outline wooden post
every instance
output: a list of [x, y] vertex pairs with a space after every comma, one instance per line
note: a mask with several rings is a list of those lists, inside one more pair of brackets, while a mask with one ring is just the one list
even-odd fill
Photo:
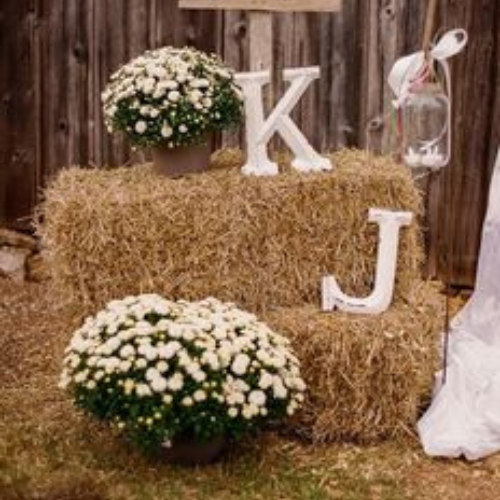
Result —
[[[271, 81], [275, 82], [275, 66], [273, 58], [273, 19], [272, 12], [333, 12], [341, 10], [342, 0], [179, 0], [179, 9], [188, 9], [201, 10], [205, 9], [218, 10], [237, 10], [250, 11], [248, 17], [249, 53], [249, 67], [243, 70], [255, 71], [269, 70], [271, 74]], [[272, 106], [274, 99], [272, 87], [265, 102], [266, 107]]]
[[[275, 67], [272, 46], [273, 48], [273, 30], [272, 25], [273, 17], [271, 12], [267, 11], [250, 11], [248, 15], [249, 51], [249, 71], [258, 71], [267, 70], [271, 72], [271, 82], [275, 82]], [[271, 85], [264, 99], [264, 107], [267, 112], [274, 106], [274, 86]]]
[[272, 23], [272, 12], [333, 12], [341, 10], [342, 0], [179, 0], [179, 9], [241, 10], [250, 11], [249, 17], [250, 71], [257, 71], [267, 69], [272, 71], [273, 65], [272, 45], [273, 40]]
[[256, 71], [267, 69], [272, 71], [273, 65], [272, 48], [273, 44], [272, 21], [272, 12], [333, 12], [341, 10], [342, 0], [179, 0], [179, 9], [191, 9], [198, 10], [202, 9], [221, 10], [239, 10], [250, 11], [249, 17], [250, 71]]
[[249, 14], [249, 47], [250, 71], [271, 70], [274, 68], [273, 59], [273, 53], [272, 49], [273, 45], [272, 13], [264, 11], [251, 11]]

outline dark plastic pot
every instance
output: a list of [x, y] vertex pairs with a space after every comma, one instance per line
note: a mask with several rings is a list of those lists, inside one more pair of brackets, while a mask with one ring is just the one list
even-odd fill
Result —
[[190, 436], [180, 436], [174, 439], [170, 447], [163, 446], [161, 450], [161, 455], [168, 463], [180, 465], [194, 466], [211, 464], [220, 459], [227, 448], [228, 441], [225, 436], [218, 436], [208, 441], [198, 441]]

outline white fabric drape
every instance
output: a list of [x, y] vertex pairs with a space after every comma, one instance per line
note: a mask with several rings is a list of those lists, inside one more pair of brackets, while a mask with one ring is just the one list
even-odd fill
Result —
[[441, 385], [441, 373], [437, 374], [434, 398], [431, 406], [417, 425], [425, 452], [432, 456], [456, 457], [463, 456], [470, 460], [475, 460], [500, 451], [500, 153], [499, 149], [490, 190], [488, 209], [483, 229], [475, 292], [470, 300], [452, 323], [446, 383]]

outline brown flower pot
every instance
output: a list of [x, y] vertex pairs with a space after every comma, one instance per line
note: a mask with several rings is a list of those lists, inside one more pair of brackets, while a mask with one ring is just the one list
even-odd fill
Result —
[[225, 436], [218, 436], [206, 442], [194, 440], [191, 436], [180, 436], [174, 439], [170, 447], [162, 446], [161, 455], [168, 463], [188, 466], [207, 465], [219, 460], [227, 447], [227, 440]]
[[185, 147], [169, 148], [166, 143], [153, 148], [153, 163], [155, 171], [161, 175], [169, 177], [177, 177], [188, 174], [196, 173], [200, 173], [208, 170], [211, 150], [210, 145], [210, 140], [207, 140], [201, 144]]

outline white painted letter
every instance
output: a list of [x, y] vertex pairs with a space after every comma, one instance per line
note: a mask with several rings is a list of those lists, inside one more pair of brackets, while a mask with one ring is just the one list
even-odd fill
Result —
[[400, 228], [411, 224], [413, 217], [412, 212], [398, 212], [379, 209], [369, 209], [369, 221], [379, 224], [379, 240], [375, 286], [373, 291], [367, 298], [357, 298], [348, 296], [342, 292], [337, 282], [333, 276], [325, 276], [322, 281], [322, 310], [327, 311], [337, 309], [344, 311], [361, 314], [379, 314], [387, 310], [392, 301], [395, 282]]
[[311, 82], [319, 77], [320, 72], [318, 67], [310, 67], [284, 70], [284, 79], [291, 83], [289, 88], [266, 120], [264, 122], [264, 115], [262, 97], [262, 87], [270, 82], [270, 73], [267, 71], [237, 74], [236, 78], [242, 88], [245, 98], [247, 161], [243, 168], [243, 173], [249, 175], [275, 175], [279, 172], [277, 165], [269, 160], [267, 153], [267, 143], [277, 131], [295, 155], [292, 165], [295, 169], [303, 172], [329, 170], [332, 168], [330, 160], [318, 154], [300, 131], [289, 115]]

